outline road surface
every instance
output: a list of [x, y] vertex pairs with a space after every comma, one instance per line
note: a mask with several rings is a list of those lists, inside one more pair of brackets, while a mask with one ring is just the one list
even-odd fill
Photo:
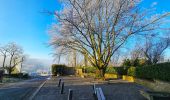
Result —
[[29, 100], [29, 98], [34, 92], [47, 78], [48, 77], [39, 77], [37, 78], [36, 78], [20, 82], [15, 83], [5, 84], [4, 85], [0, 87], [0, 100]]

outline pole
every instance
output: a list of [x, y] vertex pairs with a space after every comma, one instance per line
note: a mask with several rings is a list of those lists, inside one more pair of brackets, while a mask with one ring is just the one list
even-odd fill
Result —
[[68, 100], [72, 100], [73, 96], [73, 90], [71, 89], [69, 89]]
[[61, 79], [59, 79], [58, 87], [60, 87], [61, 81]]
[[62, 85], [60, 93], [61, 94], [65, 93], [64, 92], [64, 82], [62, 82]]

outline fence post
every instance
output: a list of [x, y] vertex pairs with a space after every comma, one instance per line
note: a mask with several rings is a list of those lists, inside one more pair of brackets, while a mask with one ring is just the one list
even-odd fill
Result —
[[64, 92], [64, 82], [62, 82], [62, 85], [60, 93], [63, 94]]
[[72, 100], [73, 96], [73, 90], [71, 89], [69, 89], [68, 100]]

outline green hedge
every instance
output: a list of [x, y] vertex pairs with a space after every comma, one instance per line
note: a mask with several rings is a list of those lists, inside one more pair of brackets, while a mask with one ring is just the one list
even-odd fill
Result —
[[52, 75], [55, 76], [58, 74], [63, 75], [64, 69], [64, 67], [67, 67], [65, 65], [55, 64], [53, 64], [52, 67]]
[[75, 73], [75, 67], [67, 67], [66, 65], [58, 64], [54, 64], [53, 63], [52, 68], [51, 72], [52, 70], [52, 75], [55, 76], [58, 74], [61, 75], [74, 75]]
[[140, 78], [151, 79], [156, 79], [166, 81], [170, 81], [170, 63], [162, 63], [158, 64], [149, 66], [140, 67], [136, 68], [136, 77]]

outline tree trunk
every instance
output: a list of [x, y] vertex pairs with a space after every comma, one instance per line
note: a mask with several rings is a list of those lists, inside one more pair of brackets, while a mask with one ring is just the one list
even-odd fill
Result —
[[87, 57], [84, 53], [84, 66], [87, 67]]
[[9, 76], [10, 76], [12, 72], [12, 68], [9, 68], [8, 72]]
[[12, 63], [12, 60], [14, 55], [11, 55], [9, 67], [11, 67]]
[[102, 68], [98, 69], [98, 71], [96, 73], [96, 78], [99, 78], [104, 80], [105, 79], [104, 74], [105, 76], [105, 69], [107, 68]]
[[3, 67], [2, 65], [3, 69], [5, 66], [6, 56], [4, 56], [3, 63]]
[[77, 56], [76, 51], [73, 51], [73, 55], [74, 65], [75, 68], [77, 65]]

